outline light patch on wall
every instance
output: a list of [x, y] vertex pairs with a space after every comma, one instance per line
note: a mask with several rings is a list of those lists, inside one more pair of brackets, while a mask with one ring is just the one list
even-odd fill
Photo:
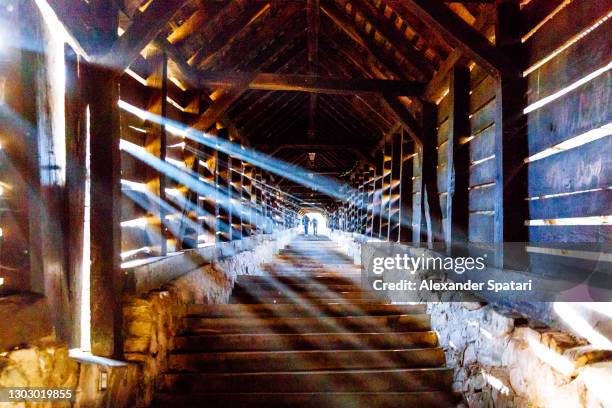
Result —
[[125, 187], [131, 190], [144, 192], [148, 190], [146, 184], [123, 179], [122, 178], [121, 183], [122, 187]]
[[125, 70], [126, 75], [127, 74], [145, 87], [148, 86], [147, 81], [147, 80], [131, 69], [129, 68]]
[[137, 228], [144, 228], [148, 225], [148, 221], [147, 217], [142, 217], [130, 220], [122, 221], [120, 225], [123, 227], [130, 228], [128, 227]]
[[577, 226], [600, 225], [609, 225], [611, 215], [601, 215], [603, 216], [580, 217], [565, 218], [549, 219], [545, 219], [529, 220], [525, 221], [525, 226]]
[[120, 254], [121, 258], [124, 259], [138, 254], [143, 253], [149, 254], [151, 252], [151, 248], [147, 246], [146, 246], [144, 247], [143, 247], [131, 250], [125, 251]]
[[131, 125], [128, 126], [128, 127], [133, 130], [137, 132], [145, 134], [148, 133], [146, 129], [141, 128]]
[[575, 369], [574, 363], [568, 359], [542, 344], [537, 340], [529, 337], [528, 342], [530, 347], [536, 356], [542, 361], [546, 363], [556, 370], [565, 375], [571, 375]]
[[[531, 201], [539, 200], [544, 199], [556, 198], [561, 197], [573, 195], [580, 194], [595, 192], [606, 190], [607, 189], [601, 188], [598, 188], [594, 189], [590, 189], [571, 192], [542, 195], [542, 196], [527, 197], [526, 200]], [[612, 187], [608, 187], [607, 190], [612, 189]]]
[[521, 38], [521, 42], [525, 42], [539, 30], [543, 26], [568, 5], [574, 0], [564, 0], [561, 4], [557, 6], [554, 10], [538, 23], [537, 25]]
[[612, 122], [606, 124], [599, 128], [593, 129], [589, 131], [562, 142], [524, 159], [525, 164], [548, 157], [552, 155], [572, 149], [608, 136], [612, 135]]
[[553, 94], [541, 99], [526, 107], [523, 112], [527, 114], [536, 110], [558, 99], [572, 91], [591, 81], [596, 78], [602, 75], [612, 68], [612, 60], [607, 65], [589, 74], [566, 87], [558, 91]]
[[491, 386], [502, 394], [505, 395], [509, 395], [510, 391], [509, 387], [504, 384], [499, 378], [491, 374], [486, 371], [483, 371], [483, 375], [485, 379]]
[[553, 52], [536, 63], [523, 72], [523, 76], [525, 77], [545, 64], [554, 58], [562, 52], [572, 46], [577, 42], [588, 35], [600, 26], [612, 16], [612, 10], [604, 16], [593, 24], [574, 36], [569, 39], [565, 43], [555, 50]]
[[472, 166], [474, 166], [485, 162], [491, 160], [495, 158], [495, 155], [492, 155], [475, 161], [473, 161], [469, 164]]
[[176, 101], [170, 97], [168, 96], [166, 99], [167, 102], [174, 107], [182, 112], [184, 112], [187, 110]]
[[585, 338], [593, 345], [600, 348], [608, 350], [612, 350], [612, 342], [605, 336], [594, 329], [592, 325], [569, 304], [564, 302], [555, 302], [553, 306], [555, 312], [571, 329]]

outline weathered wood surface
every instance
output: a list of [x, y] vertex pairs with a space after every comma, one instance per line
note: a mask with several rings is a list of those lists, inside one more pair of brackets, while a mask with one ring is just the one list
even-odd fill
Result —
[[[549, 55], [564, 44], [564, 43], [594, 24], [600, 19], [606, 16], [612, 10], [608, 1], [573, 1], [546, 23], [529, 38], [525, 44], [529, 59], [528, 63], [531, 65], [536, 63]], [[583, 40], [588, 41], [588, 37]]]
[[424, 84], [417, 81], [408, 81], [373, 79], [354, 79], [334, 78], [312, 75], [261, 73], [235, 72], [209, 72], [200, 74], [200, 83], [210, 87], [234, 87], [245, 86], [249, 89], [273, 91], [286, 91], [320, 93], [343, 95], [351, 95], [363, 93], [380, 93], [390, 95], [417, 96], [423, 92]]
[[538, 69], [529, 74], [528, 103], [533, 103], [555, 93], [586, 76], [592, 72], [609, 64], [612, 59], [612, 42], [609, 38], [612, 27], [612, 19], [608, 19], [593, 31], [556, 56]]
[[529, 196], [532, 197], [552, 194], [572, 192], [598, 188], [608, 188], [612, 177], [612, 138], [609, 136], [570, 150], [553, 155], [543, 159], [532, 162], [529, 166]]
[[612, 111], [610, 107], [612, 103], [612, 71], [604, 74], [558, 99], [528, 114], [529, 154], [532, 155], [563, 141], [612, 122]]
[[529, 201], [529, 213], [531, 219], [551, 219], [581, 217], [592, 217], [612, 214], [612, 190], [608, 189], [603, 189], [596, 191], [591, 191], [565, 196], [537, 199]]

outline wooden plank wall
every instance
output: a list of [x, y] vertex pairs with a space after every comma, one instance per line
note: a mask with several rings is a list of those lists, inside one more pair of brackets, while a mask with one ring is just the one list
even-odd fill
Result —
[[[552, 248], [569, 243], [591, 243], [584, 248], [596, 252], [603, 249], [594, 244], [609, 244], [612, 240], [612, 226], [608, 223], [612, 211], [612, 139], [610, 128], [612, 121], [612, 43], [610, 36], [612, 25], [610, 3], [605, 1], [573, 1], [554, 14], [555, 9], [562, 2], [534, 0], [523, 9], [525, 46], [528, 50], [528, 137], [529, 159], [528, 163], [529, 241], [537, 245]], [[588, 268], [596, 267], [596, 263], [585, 264], [571, 253], [550, 252], [556, 257], [532, 255], [532, 265], [539, 267], [557, 263], [572, 267], [579, 264]]]
[[468, 240], [473, 243], [492, 243], [494, 239], [494, 193], [496, 173], [494, 149], [495, 121], [496, 104], [495, 93], [496, 86], [495, 79], [485, 73], [479, 66], [475, 65], [472, 69], [470, 75], [470, 100], [469, 113], [470, 117], [469, 156], [470, 169], [469, 186], [469, 207]]

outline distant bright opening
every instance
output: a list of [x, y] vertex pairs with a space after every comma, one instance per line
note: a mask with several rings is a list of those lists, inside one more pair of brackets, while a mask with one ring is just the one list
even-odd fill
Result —
[[302, 216], [301, 222], [300, 227], [301, 225], [301, 233], [305, 232], [304, 231], [304, 227], [303, 218], [308, 216], [309, 222], [309, 226], [308, 231], [309, 235], [314, 234], [314, 223], [316, 220], [317, 230], [317, 235], [329, 235], [329, 230], [327, 221], [327, 217], [322, 214], [318, 212], [308, 212]]

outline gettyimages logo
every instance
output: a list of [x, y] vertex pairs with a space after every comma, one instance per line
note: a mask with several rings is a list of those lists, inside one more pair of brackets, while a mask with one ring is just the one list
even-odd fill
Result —
[[[493, 302], [523, 301], [534, 302], [569, 301], [612, 301], [612, 276], [607, 257], [594, 259], [584, 259], [584, 248], [579, 251], [573, 247], [567, 248], [562, 254], [579, 254], [581, 258], [561, 257], [530, 246], [525, 243], [505, 243], [501, 246], [474, 246], [453, 248], [453, 257], [447, 254], [444, 247], [425, 248], [387, 242], [367, 242], [361, 246], [362, 276], [361, 280], [363, 288], [377, 293], [387, 300], [401, 302], [436, 301], [443, 299], [454, 301], [473, 301], [474, 297]], [[601, 253], [610, 254], [607, 246]], [[504, 266], [499, 266], [501, 258]]]
[[453, 271], [457, 274], [462, 274], [468, 271], [483, 271], [486, 267], [485, 262], [487, 255], [476, 257], [431, 257], [424, 254], [415, 257], [407, 254], [396, 254], [395, 256], [387, 257], [374, 257], [372, 260], [372, 272], [378, 275], [382, 274], [387, 270], [405, 271], [414, 275], [418, 270], [425, 270], [445, 272]]

